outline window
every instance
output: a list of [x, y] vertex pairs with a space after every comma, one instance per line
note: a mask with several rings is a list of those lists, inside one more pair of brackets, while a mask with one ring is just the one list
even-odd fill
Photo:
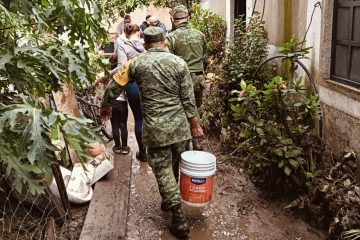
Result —
[[234, 18], [239, 18], [241, 15], [245, 21], [246, 17], [246, 1], [240, 0], [235, 0], [234, 14]]
[[360, 0], [335, 0], [334, 5], [334, 18], [333, 33], [332, 56], [331, 78], [337, 81], [360, 88]]

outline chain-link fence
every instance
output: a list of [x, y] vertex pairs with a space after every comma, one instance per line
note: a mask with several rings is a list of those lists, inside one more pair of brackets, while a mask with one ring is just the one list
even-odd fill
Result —
[[[70, 206], [67, 199], [67, 196], [63, 196], [64, 191], [58, 181], [63, 181], [62, 177], [56, 180], [57, 184], [56, 188], [60, 194], [54, 195], [54, 190], [50, 190], [50, 187], [45, 188], [44, 193], [35, 195], [26, 190], [22, 190], [21, 194], [9, 183], [4, 175], [0, 175], [0, 240], [11, 239], [11, 240], [20, 239], [34, 239], [38, 240], [47, 239], [77, 239], [75, 234], [71, 231], [74, 231], [73, 222], [78, 220], [71, 217]], [[53, 174], [55, 179], [56, 178], [62, 175], [55, 172]], [[55, 170], [53, 167], [53, 172], [57, 170], [55, 165]], [[81, 231], [81, 225], [79, 231]]]

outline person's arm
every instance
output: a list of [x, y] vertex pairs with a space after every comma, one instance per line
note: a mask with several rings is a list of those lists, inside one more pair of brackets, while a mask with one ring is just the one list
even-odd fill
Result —
[[115, 80], [111, 79], [110, 83], [107, 86], [105, 90], [103, 98], [101, 104], [101, 117], [103, 120], [108, 118], [111, 117], [111, 106], [116, 99], [124, 90], [129, 82], [132, 82], [131, 73], [131, 64], [129, 61], [129, 65], [122, 66], [120, 66], [124, 68], [119, 72], [120, 76], [115, 76]]
[[173, 53], [174, 53], [174, 44], [173, 40], [174, 41], [171, 35], [172, 34], [166, 36], [166, 38], [167, 46], [170, 52]]
[[121, 93], [125, 88], [127, 86], [121, 86], [113, 80], [111, 79], [108, 85], [106, 86], [103, 98], [101, 104], [101, 108], [107, 108], [111, 106], [116, 99]]
[[119, 46], [117, 53], [118, 55], [118, 65], [117, 65], [118, 67], [121, 66], [125, 65], [127, 63], [128, 59], [127, 55], [123, 46]]
[[120, 69], [121, 69], [122, 66], [117, 66], [117, 67], [111, 70], [109, 77], [112, 78], [115, 73]]
[[198, 118], [198, 114], [195, 102], [195, 99], [193, 85], [189, 70], [185, 62], [184, 61], [183, 68], [183, 76], [181, 80], [180, 78], [180, 99], [185, 111], [187, 117], [191, 127], [191, 130], [193, 138], [200, 138], [200, 139], [204, 138], [204, 135], [203, 130], [200, 125]]

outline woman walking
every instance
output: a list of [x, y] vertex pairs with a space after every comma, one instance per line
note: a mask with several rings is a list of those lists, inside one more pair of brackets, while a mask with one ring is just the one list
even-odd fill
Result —
[[[127, 39], [124, 43], [120, 45], [117, 51], [118, 57], [118, 68], [124, 65], [129, 60], [139, 55], [144, 54], [145, 50], [142, 43], [140, 39], [140, 29], [138, 25], [134, 24], [126, 24], [124, 31]], [[135, 81], [126, 87], [125, 91], [128, 102], [133, 113], [135, 121], [135, 133], [136, 139], [140, 150], [136, 153], [136, 158], [141, 161], [147, 161], [147, 157], [146, 150], [142, 142], [142, 112], [140, 103], [140, 99], [138, 87]]]
[[[112, 106], [112, 116], [111, 118], [112, 132], [115, 145], [112, 149], [114, 153], [119, 154], [127, 154], [131, 151], [127, 144], [128, 142], [128, 132], [127, 128], [128, 112], [128, 108], [126, 94], [124, 91], [116, 99]], [[117, 71], [113, 70], [117, 67], [118, 58], [117, 54], [113, 54], [109, 59], [110, 65], [111, 65], [112, 73]], [[99, 83], [105, 84], [109, 81], [108, 77], [104, 76], [96, 81], [97, 86]]]

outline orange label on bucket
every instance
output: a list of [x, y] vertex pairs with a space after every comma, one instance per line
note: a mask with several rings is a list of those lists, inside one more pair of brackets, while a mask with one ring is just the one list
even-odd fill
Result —
[[180, 177], [180, 187], [181, 195], [183, 200], [192, 203], [205, 203], [209, 202], [212, 198], [213, 186], [213, 178], [215, 177], [211, 176], [206, 178], [196, 178], [188, 176], [181, 172]]

